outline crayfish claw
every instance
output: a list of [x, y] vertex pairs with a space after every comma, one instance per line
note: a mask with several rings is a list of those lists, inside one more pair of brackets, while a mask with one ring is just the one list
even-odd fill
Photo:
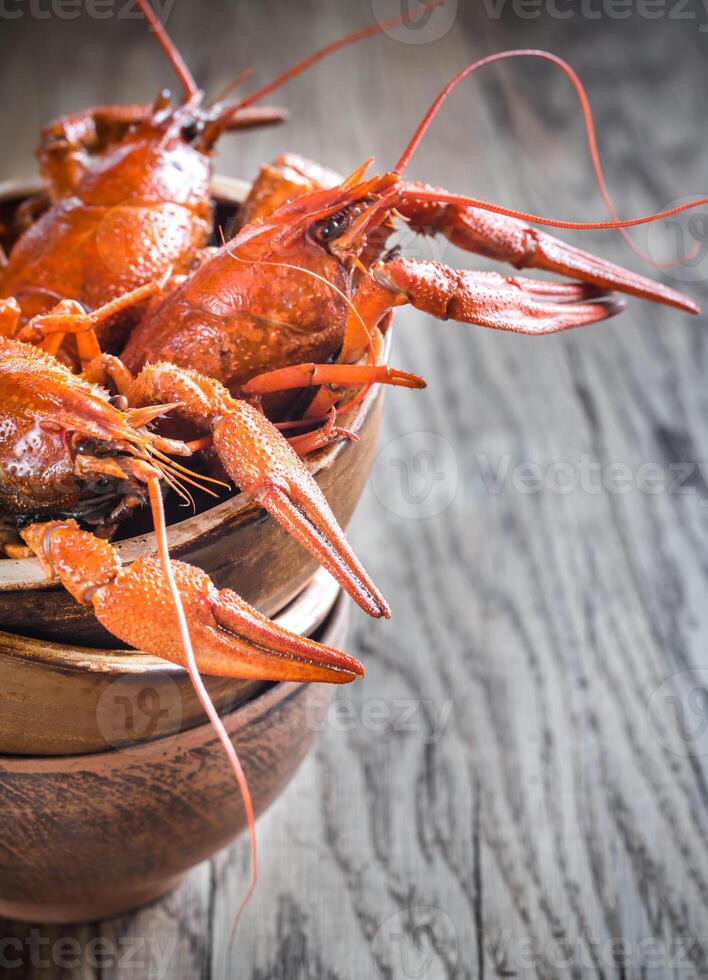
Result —
[[365, 611], [374, 617], [388, 617], [391, 609], [355, 555], [320, 488], [306, 467], [286, 440], [266, 417], [245, 401], [231, 400], [231, 410], [216, 423], [213, 432], [213, 445], [229, 475], [245, 494], [265, 509], [322, 564]]
[[[269, 680], [314, 681], [337, 683], [347, 683], [364, 674], [364, 668], [359, 661], [343, 652], [290, 632], [262, 615], [231, 590], [222, 590], [209, 596], [208, 601], [215, 619], [223, 631], [238, 639], [253, 650], [251, 656], [258, 676]], [[241, 664], [249, 654], [241, 652]]]
[[[346, 683], [365, 673], [360, 663], [342, 652], [289, 632], [266, 618], [230, 590], [217, 591], [206, 573], [186, 563], [172, 561], [172, 568], [184, 609], [199, 671], [208, 675], [248, 679]], [[152, 556], [140, 559], [122, 570], [110, 585], [95, 592], [91, 598], [96, 616], [102, 624], [121, 640], [147, 652], [186, 666], [184, 650], [167, 581], [158, 558]]]
[[451, 241], [465, 249], [497, 260], [509, 262], [517, 268], [536, 268], [588, 283], [607, 291], [617, 291], [674, 307], [683, 311], [695, 314], [701, 311], [692, 300], [673, 289], [567, 243], [516, 218], [496, 214], [472, 207], [452, 207], [452, 220], [445, 230]]
[[593, 284], [556, 283], [519, 277], [502, 276], [497, 273], [451, 269], [437, 262], [399, 258], [375, 268], [376, 280], [380, 288], [390, 290], [392, 295], [403, 292], [413, 306], [442, 320], [448, 319], [489, 328], [532, 334], [547, 334], [604, 320], [617, 314], [624, 308], [624, 301], [604, 297], [604, 292]]
[[[57, 579], [82, 604], [91, 604], [98, 621], [119, 640], [147, 653], [186, 666], [186, 653], [168, 581], [158, 556], [143, 557], [124, 567], [111, 544], [82, 529], [72, 520], [32, 524], [21, 532], [25, 543], [40, 560], [48, 577]], [[359, 661], [338, 650], [290, 632], [263, 616], [231, 590], [217, 591], [206, 572], [185, 563], [172, 560], [172, 572], [181, 599], [199, 671], [209, 675], [248, 679], [348, 683], [365, 672]]]
[[390, 618], [390, 607], [352, 550], [318, 486], [313, 479], [312, 486], [291, 485], [289, 494], [277, 487], [266, 488], [254, 498], [297, 540], [317, 559], [368, 614], [375, 618]]

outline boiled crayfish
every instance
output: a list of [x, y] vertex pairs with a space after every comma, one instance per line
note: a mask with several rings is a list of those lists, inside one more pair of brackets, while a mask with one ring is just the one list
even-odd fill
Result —
[[[95, 392], [90, 405], [105, 402], [95, 382], [110, 382], [116, 389], [122, 404], [142, 420], [156, 418], [171, 410], [188, 423], [205, 429], [224, 469], [240, 490], [259, 503], [313, 553], [372, 616], [389, 615], [388, 606], [356, 558], [317, 484], [288, 442], [257, 408], [232, 396], [217, 380], [169, 363], [147, 364], [135, 378], [118, 358], [100, 354], [80, 380], [50, 355], [20, 341], [63, 337], [65, 333], [93, 331], [98, 323], [116, 311], [115, 301], [91, 314], [63, 309], [31, 320], [19, 333], [19, 340], [5, 340], [6, 360], [17, 394], [5, 400], [0, 478], [0, 500], [6, 515], [70, 512], [85, 498], [94, 496], [81, 481], [99, 474], [124, 479], [135, 476], [133, 463], [105, 462], [102, 468], [79, 453], [69, 436], [76, 432], [80, 441], [91, 435], [61, 400], [64, 389], [68, 403], [82, 408], [92, 381]], [[142, 287], [120, 300], [124, 306], [143, 299], [149, 287]], [[184, 454], [183, 443], [166, 443], [159, 451]], [[34, 477], [23, 462], [29, 450], [35, 468], [41, 479]], [[141, 500], [132, 486], [127, 499], [133, 505]], [[115, 518], [127, 508], [123, 500], [118, 511], [111, 511]], [[42, 381], [42, 371], [47, 371], [47, 392]], [[15, 330], [6, 326], [5, 333], [11, 336]], [[45, 358], [32, 361], [30, 354]], [[24, 360], [18, 352], [28, 352]]]
[[[367, 179], [365, 164], [344, 181], [318, 165], [287, 154], [263, 170], [244, 206], [245, 227], [162, 300], [154, 302], [132, 334], [121, 356], [132, 371], [162, 359], [184, 366], [195, 366], [243, 397], [261, 396], [294, 388], [323, 385], [305, 413], [312, 419], [322, 418], [348, 389], [378, 381], [415, 386], [414, 380], [377, 363], [381, 328], [393, 308], [408, 303], [436, 317], [531, 334], [546, 334], [603, 320], [620, 312], [624, 304], [607, 296], [613, 289], [696, 314], [698, 306], [678, 292], [573, 247], [531, 226], [529, 221], [566, 227], [622, 227], [642, 222], [571, 223], [539, 218], [403, 179], [402, 172], [443, 99], [467, 74], [496, 59], [540, 53], [520, 51], [491, 56], [456, 74], [430, 108], [395, 169]], [[456, 271], [436, 262], [413, 259], [385, 250], [397, 216], [418, 233], [442, 235], [466, 250], [515, 265], [548, 270], [580, 281], [552, 282], [488, 272]], [[554, 55], [540, 55], [563, 65]], [[368, 356], [368, 364], [354, 363]]]
[[[295, 157], [283, 157], [261, 174], [243, 211], [244, 225], [234, 238], [190, 270], [209, 233], [209, 154], [214, 141], [248, 106], [201, 108], [200, 92], [147, 5], [139, 0], [183, 83], [186, 101], [176, 108], [161, 98], [152, 106], [103, 116], [99, 110], [61, 123], [42, 153], [43, 168], [56, 203], [20, 240], [9, 259], [0, 308], [0, 433], [0, 500], [6, 523], [79, 602], [91, 604], [99, 621], [124, 642], [184, 664], [223, 743], [243, 792], [253, 840], [253, 813], [240, 762], [200, 679], [199, 670], [229, 676], [346, 682], [364, 672], [358, 660], [277, 628], [229, 590], [217, 591], [204, 572], [169, 559], [160, 485], [177, 489], [196, 478], [178, 459], [208, 445], [238, 488], [268, 511], [325, 566], [371, 616], [389, 615], [388, 606], [352, 552], [321, 492], [291, 445], [261, 409], [261, 398], [293, 389], [318, 388], [304, 415], [306, 432], [294, 440], [301, 453], [336, 434], [335, 411], [375, 381], [418, 388], [422, 380], [381, 364], [382, 334], [394, 307], [409, 303], [435, 317], [540, 335], [607, 319], [623, 307], [607, 295], [614, 289], [696, 313], [697, 306], [679, 293], [562, 243], [530, 225], [622, 228], [657, 218], [575, 224], [532, 216], [406, 180], [401, 176], [427, 126], [452, 88], [485, 63], [539, 52], [506, 52], [475, 63], [456, 75], [433, 103], [393, 171], [366, 178], [367, 163], [345, 179]], [[580, 280], [561, 283], [458, 270], [402, 256], [386, 244], [398, 218], [420, 233], [441, 234], [470, 252]], [[107, 527], [148, 497], [152, 508], [159, 554], [123, 569], [111, 544], [81, 528], [75, 520], [108, 510]], [[111, 222], [124, 230], [125, 248], [93, 278], [89, 267]], [[196, 442], [166, 437], [158, 427], [165, 413], [204, 433]], [[54, 357], [67, 335], [75, 337], [82, 378]], [[170, 227], [170, 248], [153, 248], [153, 239], [161, 227]], [[87, 252], [66, 247], [79, 228], [87, 234]], [[87, 167], [84, 152], [98, 149], [98, 161]], [[4, 549], [15, 555], [19, 544], [10, 539]]]
[[[188, 471], [169, 457], [191, 455], [188, 445], [163, 438], [148, 429], [147, 424], [174, 405], [122, 409], [111, 403], [105, 391], [74, 375], [50, 354], [20, 341], [0, 337], [0, 382], [4, 394], [0, 411], [0, 430], [4, 434], [0, 454], [0, 505], [4, 513], [23, 517], [20, 534], [51, 577], [57, 577], [79, 603], [91, 604], [99, 621], [121, 641], [182, 664], [185, 656], [164, 574], [157, 558], [144, 558], [123, 569], [113, 546], [81, 528], [73, 518], [42, 520], [43, 515], [80, 514], [109, 504], [119, 508], [143, 497], [149, 487], [165, 479], [175, 487]], [[349, 681], [364, 670], [353, 658], [277, 627], [229, 590], [216, 591], [206, 574], [182, 562], [173, 564], [199, 669], [209, 674], [279, 680]], [[222, 410], [242, 410], [230, 435], [231, 421], [221, 421], [225, 458], [233, 447], [242, 459], [250, 437], [256, 438], [258, 457], [269, 460], [270, 470], [260, 472], [261, 486], [251, 492], [267, 494], [277, 466], [279, 477], [294, 462], [307, 494], [311, 478], [280, 434], [254, 408], [231, 400]], [[247, 464], [254, 478], [259, 464], [252, 457]], [[199, 380], [193, 373], [181, 383], [196, 386]], [[151, 393], [159, 394], [160, 382], [151, 385]], [[145, 374], [138, 386], [150, 383]]]
[[[130, 418], [157, 420], [168, 411], [206, 434], [188, 449], [210, 445], [233, 483], [268, 511], [321, 562], [372, 616], [389, 615], [388, 606], [354, 555], [316, 484], [290, 445], [260, 410], [244, 400], [294, 388], [320, 387], [305, 414], [311, 424], [327, 418], [324, 433], [332, 435], [331, 413], [346, 391], [379, 382], [420, 388], [421, 380], [380, 364], [381, 328], [393, 308], [407, 302], [435, 316], [501, 329], [542, 334], [603, 320], [622, 308], [606, 295], [612, 288], [697, 313], [695, 304], [674, 291], [566, 245], [522, 222], [520, 213], [402, 179], [402, 173], [433, 116], [451, 90], [482, 64], [531, 52], [508, 52], [477, 62], [455, 75], [432, 105], [393, 171], [367, 179], [365, 164], [344, 181], [324, 169], [290, 157], [262, 174], [244, 208], [247, 224], [182, 282], [163, 281], [136, 289], [88, 314], [67, 299], [22, 325], [25, 313], [13, 298], [0, 311], [0, 333], [56, 348], [68, 333], [98, 349], [102, 324], [152, 294], [152, 301], [119, 358], [103, 352], [86, 363], [82, 385], [111, 386]], [[41, 467], [46, 474], [60, 473], [77, 495], [72, 506], [93, 506], [91, 481], [98, 475], [121, 483], [121, 500], [113, 516], [140, 501], [139, 482], [176, 479], [175, 463], [163, 463], [158, 473], [143, 474], [150, 442], [144, 442], [139, 460], [121, 444], [118, 454], [101, 451], [102, 468], [66, 438], [69, 433], [87, 434], [57, 405], [57, 417], [38, 422], [43, 453], [50, 444], [63, 460], [58, 468]], [[397, 215], [421, 232], [442, 234], [471, 251], [568, 275], [582, 281], [558, 283], [463, 271], [386, 252], [386, 241]], [[9, 406], [5, 427], [15, 441], [6, 438], [5, 482], [8, 487], [9, 458], [25, 445], [29, 429], [11, 423], [23, 406], [21, 399]], [[37, 514], [36, 487], [3, 495], [9, 514]], [[87, 392], [65, 371], [66, 396], [73, 404]], [[17, 345], [7, 340], [8, 362], [19, 373]], [[57, 484], [56, 499], [45, 506], [70, 513]], [[183, 453], [186, 444], [165, 441], [159, 452]], [[300, 452], [318, 444], [318, 433], [301, 436]], [[37, 379], [37, 363], [28, 359], [24, 368]], [[601, 224], [618, 227], [649, 219]], [[173, 63], [182, 74], [186, 71], [173, 51]], [[537, 223], [567, 224], [535, 217]], [[55, 371], [54, 393], [62, 388]], [[221, 113], [214, 125], [226, 125]], [[105, 405], [105, 393], [93, 395]]]
[[[372, 615], [388, 615], [388, 607], [353, 554], [318, 488], [287, 444], [257, 411], [234, 399], [213, 379], [196, 377], [169, 365], [148, 368], [134, 378], [103, 351], [116, 347], [121, 329], [133, 322], [143, 301], [154, 293], [155, 282], [135, 287], [135, 281], [167, 271], [173, 276], [191, 267], [211, 227], [209, 188], [212, 146], [224, 129], [276, 120], [277, 111], [253, 109], [253, 103], [327, 54], [377, 33], [401, 19], [377, 24], [333, 42], [250, 96], [228, 106], [219, 102], [206, 107], [189, 71], [146, 0], [137, 0], [184, 87], [184, 104], [175, 108], [162, 95], [152, 107], [139, 106], [98, 108], [58, 120], [45, 129], [38, 156], [53, 205], [20, 239], [11, 253], [2, 288], [7, 297], [0, 305], [0, 334], [36, 343], [58, 355], [67, 336], [75, 338], [79, 362], [91, 368], [86, 376], [99, 383], [109, 379], [133, 408], [138, 398], [161, 404], [172, 402], [179, 388], [179, 404], [171, 408], [192, 424], [207, 430], [215, 446], [222, 445], [221, 462], [244, 492], [250, 492], [319, 558]], [[81, 484], [81, 512], [85, 519], [102, 511], [103, 534], [131, 507], [142, 501], [134, 487], [107, 516]], [[72, 512], [57, 485], [52, 503], [56, 511]], [[14, 514], [12, 506], [5, 516], [6, 551], [18, 548], [7, 528]], [[42, 484], [50, 484], [55, 471], [42, 469]], [[167, 251], [154, 245], [163, 238], [170, 244]], [[312, 440], [297, 447], [302, 452], [314, 444]], [[20, 513], [37, 512], [28, 504]], [[231, 432], [237, 415], [237, 433]]]
[[[400, 20], [376, 24], [330, 43], [248, 97], [229, 103], [220, 100], [208, 105], [190, 72], [146, 0], [137, 0], [179, 78], [183, 91], [183, 103], [174, 105], [168, 92], [162, 92], [152, 104], [95, 107], [59, 118], [43, 129], [37, 156], [51, 206], [27, 228], [13, 247], [0, 281], [0, 297], [19, 302], [22, 323], [66, 300], [80, 303], [90, 311], [169, 272], [178, 275], [190, 272], [212, 233], [211, 179], [213, 149], [223, 132], [275, 123], [285, 118], [283, 110], [253, 105], [268, 93], [334, 51], [378, 33]], [[140, 306], [136, 306], [102, 322], [98, 334], [101, 351], [118, 351], [140, 315]], [[99, 352], [86, 337], [78, 353], [80, 361]]]
[[[212, 444], [233, 481], [258, 501], [306, 545], [370, 614], [386, 614], [387, 607], [350, 552], [321, 500], [303, 496], [292, 459], [289, 474], [266, 467], [274, 430], [255, 409], [237, 424], [234, 419], [245, 412], [243, 399], [289, 389], [322, 386], [307, 409], [306, 420], [325, 419], [347, 390], [380, 382], [418, 388], [421, 380], [377, 362], [381, 347], [379, 327], [393, 308], [407, 302], [442, 319], [454, 319], [500, 329], [543, 334], [602, 320], [620, 311], [622, 304], [606, 297], [612, 288], [696, 313], [696, 304], [674, 291], [558, 241], [498, 207], [404, 180], [401, 174], [429, 122], [449, 91], [487, 59], [457, 74], [430, 109], [395, 169], [367, 180], [364, 166], [345, 180], [296, 158], [283, 158], [257, 181], [243, 212], [250, 219], [234, 239], [204, 261], [184, 282], [166, 285], [164, 298], [154, 299], [119, 358], [102, 355], [85, 368], [91, 381], [109, 384], [133, 406], [174, 403], [180, 416], [207, 432], [200, 445]], [[471, 251], [576, 277], [582, 282], [552, 282], [463, 271], [384, 252], [396, 214], [418, 230], [442, 234]], [[251, 437], [241, 450], [238, 441], [250, 426]], [[318, 444], [306, 433], [300, 449]], [[50, 328], [46, 323], [34, 328], [45, 339]]]

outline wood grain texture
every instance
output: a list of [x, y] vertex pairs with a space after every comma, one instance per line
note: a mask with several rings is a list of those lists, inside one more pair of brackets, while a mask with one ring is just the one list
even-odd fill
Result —
[[[262, 980], [436, 977], [698, 977], [708, 972], [708, 769], [703, 724], [708, 630], [705, 485], [699, 464], [708, 457], [705, 323], [633, 301], [621, 319], [546, 340], [494, 334], [405, 314], [398, 319], [393, 362], [430, 379], [426, 393], [394, 392], [387, 401], [381, 455], [352, 529], [352, 540], [393, 605], [394, 619], [385, 625], [356, 618], [349, 646], [368, 663], [367, 679], [344, 692], [313, 757], [259, 825], [262, 879], [232, 947], [228, 935], [247, 874], [247, 844], [243, 840], [197, 871], [161, 905], [124, 919], [70, 930], [40, 929], [39, 938], [76, 937], [82, 952], [76, 969], [0, 971], [0, 975], [125, 978], [137, 975], [120, 953], [129, 946], [146, 976]], [[701, 20], [670, 16], [615, 18], [600, 1], [568, 19], [520, 17], [512, 4], [460, 2], [452, 29], [435, 41], [415, 45], [379, 38], [294, 82], [280, 98], [294, 113], [290, 127], [223, 141], [218, 169], [243, 176], [286, 147], [346, 171], [374, 152], [383, 167], [393, 162], [433, 95], [454, 70], [481, 54], [511, 46], [543, 46], [569, 58], [589, 85], [610, 187], [623, 214], [645, 213], [685, 195], [707, 193], [704, 147], [705, 34]], [[469, 82], [453, 96], [411, 165], [410, 175], [557, 217], [603, 219], [571, 90], [549, 67], [516, 63]], [[2, 24], [0, 62], [10, 99], [2, 112], [3, 178], [24, 174], [39, 124], [60, 111], [91, 102], [141, 99], [171, 80], [139, 21], [24, 19]], [[371, 17], [369, 3], [269, 0], [256, 4], [176, 0], [168, 24], [198, 76], [213, 91], [250, 62], [264, 80], [300, 54]], [[647, 270], [614, 233], [565, 237], [641, 271]], [[681, 468], [681, 485], [658, 493], [644, 464]], [[677, 238], [667, 227], [635, 238], [666, 259]], [[448, 247], [412, 243], [419, 252], [475, 268], [485, 265]], [[98, 967], [87, 952], [97, 938], [115, 955]], [[547, 474], [542, 490], [530, 493], [526, 461]], [[705, 302], [705, 262], [689, 292]], [[574, 481], [570, 492], [559, 492], [552, 479]]]

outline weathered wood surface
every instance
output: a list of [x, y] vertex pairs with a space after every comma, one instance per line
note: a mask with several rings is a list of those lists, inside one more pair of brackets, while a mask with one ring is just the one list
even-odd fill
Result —
[[[708, 624], [704, 460], [708, 458], [705, 323], [633, 300], [624, 317], [582, 332], [538, 340], [436, 323], [414, 313], [399, 316], [394, 361], [431, 381], [426, 394], [396, 393], [388, 398], [382, 454], [352, 530], [353, 541], [392, 603], [395, 618], [384, 626], [356, 617], [349, 647], [368, 662], [368, 677], [346, 692], [299, 777], [259, 824], [261, 879], [232, 948], [228, 945], [232, 919], [247, 880], [248, 850], [244, 840], [199, 870], [167, 901], [123, 920], [65, 929], [2, 925], [2, 937], [22, 939], [25, 961], [54, 958], [54, 968], [4, 969], [1, 976], [227, 978], [458, 978], [502, 976], [693, 977], [708, 973], [708, 744], [705, 737]], [[223, 141], [220, 169], [244, 176], [285, 146], [346, 170], [374, 152], [383, 167], [393, 162], [429, 100], [452, 71], [482, 53], [510, 46], [541, 45], [569, 57], [589, 84], [611, 188], [624, 214], [645, 213], [686, 194], [705, 194], [705, 17], [676, 14], [671, 3], [646, 5], [660, 19], [610, 17], [623, 4], [592, 3], [566, 20], [548, 13], [580, 5], [544, 5], [541, 19], [523, 19], [510, 0], [500, 20], [488, 13], [505, 5], [466, 1], [443, 37], [418, 45], [380, 38], [321, 67], [281, 94], [295, 116], [291, 127]], [[578, 219], [603, 219], [570, 87], [551, 68], [515, 63], [464, 84], [435, 123], [410, 169], [414, 176], [537, 211]], [[2, 177], [25, 174], [38, 125], [54, 113], [90, 102], [143, 99], [171, 79], [139, 21], [36, 19], [28, 14], [2, 23]], [[213, 91], [250, 62], [262, 79], [328, 38], [371, 17], [371, 5], [319, 0], [251, 3], [177, 0], [168, 23], [199, 78]], [[599, 253], [645, 271], [614, 232], [577, 238]], [[657, 259], [669, 257], [676, 231], [663, 227], [649, 236]], [[51, 944], [62, 936], [81, 965], [61, 969]], [[694, 268], [693, 296], [706, 300], [706, 261]], [[445, 261], [483, 265], [448, 248], [431, 247]], [[534, 472], [521, 463], [541, 468], [543, 488], [533, 491]], [[708, 234], [704, 217], [692, 225], [696, 240]], [[15, 944], [0, 948], [13, 961]]]

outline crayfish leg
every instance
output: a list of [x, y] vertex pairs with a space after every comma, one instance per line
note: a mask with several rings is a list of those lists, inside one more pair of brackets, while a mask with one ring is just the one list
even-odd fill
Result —
[[153, 297], [163, 290], [166, 279], [163, 277], [125, 293], [88, 313], [76, 300], [62, 299], [49, 313], [36, 315], [19, 331], [18, 340], [40, 344], [48, 353], [56, 354], [67, 334], [75, 335], [79, 358], [84, 368], [101, 355], [101, 350], [96, 333], [96, 327], [128, 308]]
[[311, 386], [334, 385], [342, 389], [355, 388], [378, 383], [401, 387], [420, 389], [426, 387], [426, 382], [419, 376], [395, 369], [383, 364], [374, 365], [346, 364], [339, 363], [327, 364], [304, 363], [271, 371], [257, 376], [245, 384], [240, 391], [247, 397]]

